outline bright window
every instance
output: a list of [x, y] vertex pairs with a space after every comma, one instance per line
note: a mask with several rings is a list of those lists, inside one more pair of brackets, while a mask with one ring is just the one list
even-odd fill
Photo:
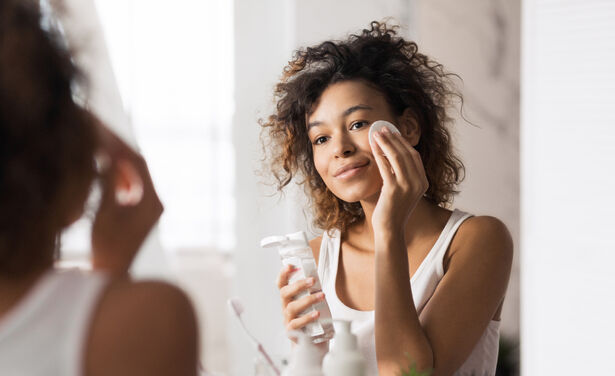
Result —
[[[134, 0], [95, 0], [97, 12], [101, 22], [114, 73], [125, 109], [130, 118], [137, 143], [147, 161], [156, 187], [165, 209], [159, 228], [160, 240], [164, 249], [172, 251], [183, 249], [210, 249], [229, 251], [234, 245], [233, 227], [235, 208], [233, 192], [234, 158], [231, 136], [231, 126], [233, 110], [233, 46], [232, 1], [220, 0], [201, 1], [197, 0], [156, 1]], [[70, 250], [89, 248], [86, 220], [82, 220], [63, 236], [63, 248]]]

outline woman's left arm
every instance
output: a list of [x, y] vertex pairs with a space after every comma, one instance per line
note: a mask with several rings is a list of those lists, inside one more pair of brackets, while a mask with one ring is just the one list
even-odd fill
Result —
[[408, 261], [404, 235], [405, 226], [408, 218], [427, 189], [427, 181], [419, 153], [405, 140], [386, 131], [377, 138], [374, 154], [383, 179], [382, 192], [372, 218], [375, 236], [376, 260], [376, 283], [375, 316], [376, 350], [380, 375], [396, 375], [413, 361], [419, 370], [432, 370], [433, 375], [449, 375], [461, 366], [477, 342], [502, 301], [506, 288], [512, 262], [512, 242], [504, 225], [495, 218], [481, 217], [467, 220], [459, 231], [449, 251], [449, 261], [447, 271], [430, 300], [419, 317], [414, 305], [409, 278]]
[[494, 217], [476, 217], [469, 219], [462, 225], [449, 249], [448, 266], [443, 277], [431, 298], [421, 313], [420, 318], [421, 324], [430, 342], [434, 356], [433, 375], [450, 375], [458, 369], [469, 355], [503, 302], [511, 270], [513, 251], [512, 240], [504, 224]]

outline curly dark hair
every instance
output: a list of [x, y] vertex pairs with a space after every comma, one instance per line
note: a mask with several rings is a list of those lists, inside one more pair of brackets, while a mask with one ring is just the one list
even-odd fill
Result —
[[58, 235], [83, 206], [95, 175], [94, 158], [96, 135], [90, 114], [74, 102], [73, 89], [79, 75], [63, 42], [57, 33], [42, 29], [40, 12], [37, 2], [28, 0], [1, 0], [0, 5], [0, 126], [0, 275], [8, 277], [24, 275], [32, 271], [50, 266], [53, 261]]
[[448, 127], [452, 120], [446, 113], [456, 99], [463, 103], [463, 98], [454, 87], [451, 76], [458, 77], [445, 71], [442, 65], [418, 52], [417, 44], [397, 36], [397, 28], [373, 21], [371, 27], [342, 41], [327, 41], [312, 47], [298, 50], [283, 71], [283, 75], [274, 92], [276, 111], [265, 120], [261, 120], [265, 153], [279, 191], [288, 185], [295, 176], [299, 176], [298, 184], [304, 184], [314, 212], [314, 225], [326, 230], [337, 229], [343, 230], [365, 216], [359, 202], [346, 202], [333, 195], [317, 172], [313, 160], [312, 147], [307, 134], [306, 120], [326, 88], [331, 84], [351, 80], [363, 80], [383, 93], [395, 114], [399, 117], [408, 107], [416, 117], [421, 129], [421, 137], [416, 148], [422, 158], [429, 184], [425, 197], [428, 201], [437, 205], [449, 204], [464, 174], [464, 167], [461, 161], [453, 152]]

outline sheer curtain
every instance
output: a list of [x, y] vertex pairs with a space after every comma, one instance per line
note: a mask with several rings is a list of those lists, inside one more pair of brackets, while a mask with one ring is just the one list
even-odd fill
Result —
[[[233, 107], [233, 45], [232, 2], [221, 0], [177, 0], [173, 2], [134, 0], [65, 1], [70, 11], [66, 17], [79, 17], [81, 24], [87, 23], [82, 18], [96, 20], [84, 26], [86, 30], [76, 28], [71, 32], [77, 35], [76, 49], [87, 54], [93, 43], [101, 42], [106, 53], [97, 53], [85, 74], [92, 80], [91, 95], [95, 98], [101, 86], [114, 86], [116, 90], [107, 90], [105, 98], [93, 104], [94, 110], [113, 128], [138, 147], [148, 162], [153, 179], [165, 208], [158, 230], [158, 239], [164, 251], [207, 250], [231, 251], [235, 241], [233, 231], [235, 207], [233, 194], [234, 158], [231, 136], [231, 126]], [[65, 234], [62, 245], [66, 254], [79, 253], [88, 248], [87, 221], [83, 220]], [[105, 57], [111, 69], [105, 75]], [[124, 116], [112, 116], [119, 110]], [[96, 40], [96, 34], [100, 34], [102, 39]]]

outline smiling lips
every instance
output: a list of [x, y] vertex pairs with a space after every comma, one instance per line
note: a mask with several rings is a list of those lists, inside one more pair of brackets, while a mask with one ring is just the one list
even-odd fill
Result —
[[351, 177], [355, 175], [361, 171], [361, 169], [369, 164], [369, 161], [365, 161], [367, 162], [362, 162], [350, 163], [340, 168], [335, 172], [334, 177], [343, 179]]

